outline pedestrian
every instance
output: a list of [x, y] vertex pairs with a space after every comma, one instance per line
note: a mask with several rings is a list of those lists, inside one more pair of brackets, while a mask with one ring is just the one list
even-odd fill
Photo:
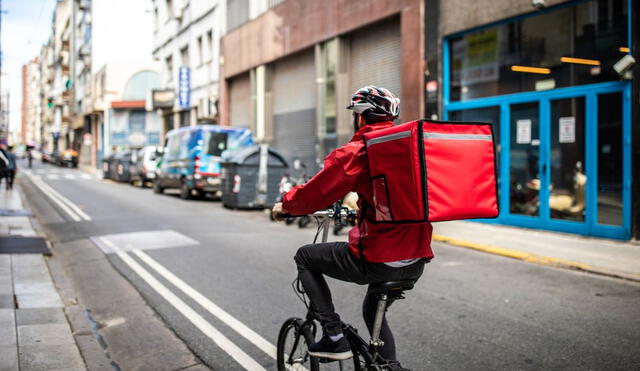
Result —
[[7, 176], [8, 170], [9, 160], [7, 154], [5, 150], [4, 145], [0, 145], [0, 186], [1, 184], [3, 179]]
[[32, 168], [33, 156], [32, 152], [32, 148], [28, 148], [27, 150], [28, 168], [30, 169]]
[[13, 146], [9, 146], [5, 154], [8, 160], [7, 172], [6, 173], [7, 182], [6, 189], [10, 191], [13, 187], [14, 180], [17, 170], [17, 165], [16, 156], [13, 152]]

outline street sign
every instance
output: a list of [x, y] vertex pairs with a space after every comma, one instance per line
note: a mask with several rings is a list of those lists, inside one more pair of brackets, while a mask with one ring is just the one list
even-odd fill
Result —
[[185, 66], [179, 68], [178, 90], [178, 94], [179, 108], [182, 110], [188, 110], [190, 107], [190, 71], [189, 67], [183, 67]]

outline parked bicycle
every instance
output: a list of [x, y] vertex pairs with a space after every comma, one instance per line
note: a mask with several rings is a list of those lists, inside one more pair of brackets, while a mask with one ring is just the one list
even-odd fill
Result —
[[[369, 292], [377, 295], [378, 301], [371, 339], [368, 343], [358, 334], [358, 330], [350, 324], [343, 323], [343, 332], [350, 345], [353, 355], [352, 359], [343, 361], [331, 361], [310, 356], [307, 351], [309, 345], [314, 343], [318, 326], [314, 315], [301, 284], [297, 278], [292, 283], [293, 290], [307, 308], [306, 318], [292, 317], [286, 320], [281, 327], [277, 342], [277, 365], [279, 371], [290, 370], [304, 370], [319, 371], [321, 363], [325, 369], [377, 370], [375, 371], [389, 370], [396, 365], [395, 361], [387, 361], [379, 353], [379, 348], [385, 345], [379, 336], [387, 302], [395, 300], [404, 299], [403, 292], [413, 288], [415, 280], [380, 282], [369, 286]], [[311, 215], [318, 222], [318, 229], [313, 241], [314, 245], [321, 233], [323, 242], [327, 241], [330, 226], [332, 222], [346, 224], [348, 220], [354, 217], [356, 212], [336, 203], [332, 209], [317, 212]]]

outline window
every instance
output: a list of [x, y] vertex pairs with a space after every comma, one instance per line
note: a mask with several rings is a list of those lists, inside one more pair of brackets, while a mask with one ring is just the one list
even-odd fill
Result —
[[157, 32], [159, 28], [159, 15], [158, 8], [154, 8], [153, 12], [154, 12], [153, 22], [154, 28], [154, 32]]
[[223, 132], [205, 132], [206, 153], [210, 155], [216, 156], [220, 156], [227, 148], [228, 134]]
[[336, 78], [337, 56], [337, 41], [335, 39], [325, 43], [322, 47], [322, 70], [324, 83], [323, 96], [323, 123], [325, 135], [335, 135], [336, 131], [336, 120], [337, 116], [336, 101]]
[[186, 46], [185, 46], [180, 50], [181, 60], [181, 66], [185, 67], [189, 67], [189, 49], [188, 45]]
[[608, 81], [618, 80], [618, 76], [611, 66], [628, 52], [628, 38], [627, 34], [628, 20], [627, 0], [591, 0], [496, 26], [469, 33], [450, 39], [450, 100], [454, 101], [529, 91], [542, 90]]
[[167, 17], [166, 21], [169, 21], [174, 18], [174, 14], [173, 1], [171, 0], [166, 0], [166, 5]]
[[211, 30], [207, 32], [207, 49], [208, 57], [207, 61], [210, 62], [213, 60], [213, 54], [214, 56], [213, 47], [214, 47], [213, 40], [213, 30]]
[[202, 65], [204, 60], [203, 53], [204, 52], [203, 47], [203, 43], [202, 36], [201, 36], [197, 38], [197, 45], [198, 61], [198, 65], [200, 66]]
[[173, 77], [173, 60], [171, 55], [165, 58], [165, 66], [167, 73], [167, 81], [170, 82], [172, 81]]

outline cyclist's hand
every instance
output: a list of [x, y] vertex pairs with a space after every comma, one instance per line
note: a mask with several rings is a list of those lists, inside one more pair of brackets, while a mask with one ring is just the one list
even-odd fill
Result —
[[274, 204], [272, 211], [272, 215], [274, 220], [278, 221], [282, 221], [286, 219], [286, 214], [288, 214], [286, 210], [283, 209], [282, 204], [283, 203], [279, 202]]

